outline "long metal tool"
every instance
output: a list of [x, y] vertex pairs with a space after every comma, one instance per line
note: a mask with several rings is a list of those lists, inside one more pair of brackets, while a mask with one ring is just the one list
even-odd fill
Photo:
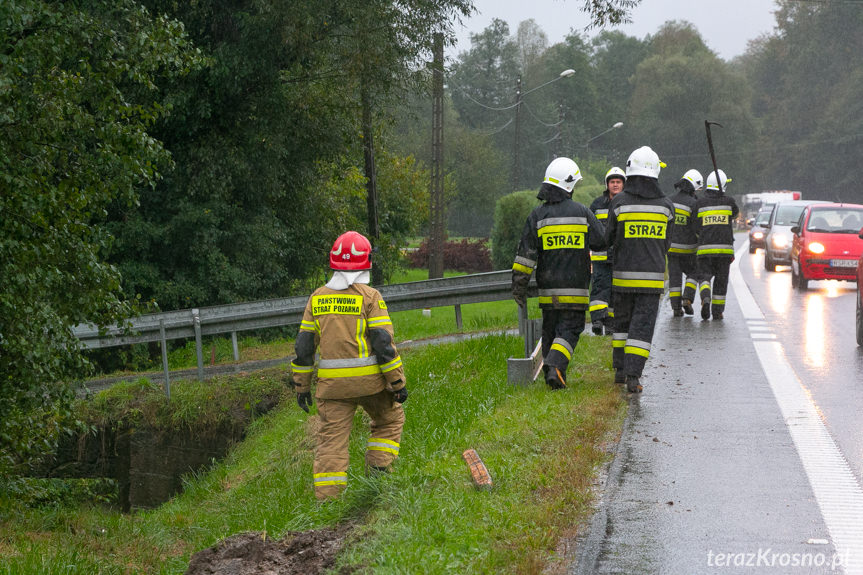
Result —
[[708, 146], [714, 169], [715, 176], [720, 193], [724, 193], [721, 180], [719, 176], [713, 143], [711, 133], [711, 125], [716, 125], [722, 127], [721, 123], [705, 120], [705, 124]]

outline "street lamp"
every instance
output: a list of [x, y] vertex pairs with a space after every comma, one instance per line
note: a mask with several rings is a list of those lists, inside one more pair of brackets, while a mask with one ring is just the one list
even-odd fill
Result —
[[576, 74], [574, 69], [566, 69], [556, 77], [523, 93], [521, 91], [521, 76], [517, 77], [515, 111], [515, 131], [513, 149], [513, 162], [512, 185], [513, 191], [517, 190], [519, 185], [520, 163], [519, 147], [520, 145], [520, 108], [523, 96], [527, 95], [559, 80]]
[[585, 144], [586, 150], [586, 156], [589, 161], [589, 146], [590, 142], [611, 131], [615, 129], [619, 128], [623, 126], [623, 122], [617, 122], [611, 126], [611, 127], [591, 138], [587, 140]]

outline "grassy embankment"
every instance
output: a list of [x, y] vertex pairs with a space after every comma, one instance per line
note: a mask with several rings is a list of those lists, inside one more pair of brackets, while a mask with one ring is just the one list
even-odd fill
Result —
[[[550, 394], [541, 383], [520, 388], [507, 385], [505, 357], [521, 354], [522, 342], [516, 337], [495, 336], [459, 343], [404, 351], [410, 396], [400, 458], [392, 475], [378, 479], [365, 478], [361, 457], [368, 434], [365, 417], [358, 413], [351, 441], [350, 489], [342, 499], [324, 506], [315, 502], [311, 487], [314, 415], [308, 417], [290, 401], [253, 423], [248, 436], [224, 461], [188, 480], [185, 493], [157, 509], [125, 515], [95, 505], [0, 510], [0, 574], [183, 573], [191, 554], [239, 531], [264, 531], [275, 539], [290, 531], [304, 530], [354, 520], [359, 524], [340, 558], [340, 565], [361, 566], [364, 573], [536, 573], [554, 563], [557, 541], [570, 535], [589, 512], [593, 475], [608, 455], [604, 448], [618, 432], [625, 408], [619, 389], [611, 383], [609, 338], [585, 337], [579, 345], [569, 372], [570, 390]], [[492, 491], [475, 491], [460, 453], [474, 447], [488, 465], [496, 484]], [[406, 331], [411, 320], [396, 316], [396, 333]], [[259, 378], [267, 375], [253, 374], [234, 378]]]

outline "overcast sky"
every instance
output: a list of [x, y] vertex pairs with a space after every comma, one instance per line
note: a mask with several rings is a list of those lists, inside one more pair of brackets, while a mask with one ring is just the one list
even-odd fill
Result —
[[[629, 35], [642, 39], [649, 34], [654, 34], [663, 23], [669, 20], [688, 21], [696, 26], [708, 46], [722, 58], [729, 60], [743, 53], [746, 49], [748, 41], [773, 30], [775, 4], [773, 0], [642, 0], [641, 5], [632, 12], [633, 23], [615, 28]], [[547, 34], [550, 45], [561, 42], [571, 29], [582, 32], [589, 23], [589, 17], [580, 10], [583, 0], [474, 0], [478, 13], [455, 28], [459, 45], [448, 50], [448, 55], [453, 56], [470, 48], [470, 34], [480, 32], [489, 25], [493, 18], [505, 19], [514, 35], [520, 22], [532, 18]], [[593, 30], [587, 33], [592, 36], [598, 32]]]

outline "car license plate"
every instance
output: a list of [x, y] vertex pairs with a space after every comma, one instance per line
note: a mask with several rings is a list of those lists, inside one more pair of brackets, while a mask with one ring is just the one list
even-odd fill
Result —
[[830, 260], [830, 267], [835, 267], [852, 268], [857, 266], [857, 260], [834, 259]]

